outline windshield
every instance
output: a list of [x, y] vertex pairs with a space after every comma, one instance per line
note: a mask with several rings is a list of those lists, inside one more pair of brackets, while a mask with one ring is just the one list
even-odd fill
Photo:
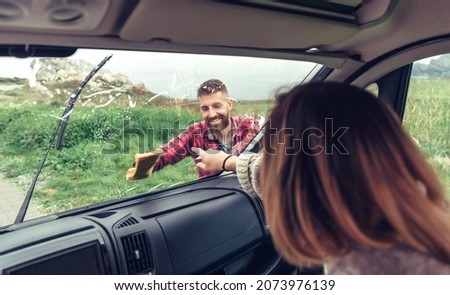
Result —
[[[317, 64], [308, 62], [244, 57], [82, 49], [69, 58], [37, 58], [19, 59], [7, 57], [0, 57], [0, 159], [1, 203], [0, 226], [12, 224], [42, 159], [50, 146], [50, 152], [39, 177], [25, 219], [41, 216], [152, 191], [160, 190], [209, 176], [196, 169], [194, 156], [187, 150], [193, 130], [202, 130], [191, 138], [196, 142], [208, 142], [206, 146], [237, 154], [241, 152], [250, 137], [255, 135], [273, 105], [273, 99], [277, 93], [303, 81], [321, 68]], [[159, 166], [139, 180], [126, 179], [127, 171], [135, 165], [135, 155], [169, 148], [175, 145], [183, 148], [164, 158], [155, 159]], [[69, 99], [95, 66], [111, 53], [113, 57], [90, 80], [78, 96], [72, 110], [62, 118]], [[56, 150], [53, 140], [61, 120], [66, 120], [67, 125], [60, 149]], [[227, 130], [231, 126], [230, 136], [218, 137], [210, 129]], [[201, 87], [211, 92], [199, 93]]]

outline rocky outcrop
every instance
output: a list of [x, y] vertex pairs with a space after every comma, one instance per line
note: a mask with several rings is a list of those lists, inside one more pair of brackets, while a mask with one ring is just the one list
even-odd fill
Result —
[[[89, 63], [82, 60], [62, 59], [39, 59], [30, 65], [32, 69], [39, 68], [36, 72], [36, 81], [44, 85], [60, 82], [70, 82], [81, 83], [95, 66], [95, 65]], [[99, 91], [114, 87], [132, 87], [133, 84], [129, 78], [122, 74], [113, 73], [105, 69], [101, 69], [91, 80], [89, 84], [93, 91]]]
[[[96, 66], [83, 60], [47, 58], [48, 59], [36, 59], [30, 65], [32, 74], [29, 80], [29, 86], [55, 101], [63, 103], [67, 98], [69, 94], [73, 92], [92, 70]], [[128, 96], [138, 97], [147, 95], [150, 93], [144, 84], [135, 84], [126, 76], [122, 74], [114, 73], [106, 69], [101, 69], [96, 74], [89, 82], [85, 88], [81, 97], [88, 99], [96, 99], [103, 101], [111, 95], [117, 96], [121, 94]]]
[[450, 55], [443, 55], [436, 59], [432, 59], [428, 65], [423, 63], [417, 62], [413, 64], [412, 72], [412, 76], [418, 78], [439, 78], [450, 79]]

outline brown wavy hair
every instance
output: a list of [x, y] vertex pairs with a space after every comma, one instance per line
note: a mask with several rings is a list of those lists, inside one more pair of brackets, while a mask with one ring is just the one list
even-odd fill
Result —
[[277, 248], [288, 261], [299, 264], [325, 263], [330, 259], [347, 254], [359, 244], [377, 248], [387, 248], [399, 244], [406, 245], [419, 251], [429, 253], [442, 261], [450, 263], [450, 221], [449, 206], [442, 184], [422, 153], [402, 128], [399, 119], [388, 106], [368, 92], [353, 86], [331, 82], [315, 82], [295, 87], [287, 93], [280, 96], [272, 113], [264, 136], [263, 165], [261, 174], [262, 194], [268, 221]]

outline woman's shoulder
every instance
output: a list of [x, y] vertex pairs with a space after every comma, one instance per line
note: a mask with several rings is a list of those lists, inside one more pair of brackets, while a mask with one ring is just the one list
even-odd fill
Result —
[[359, 246], [347, 255], [331, 263], [327, 264], [327, 274], [355, 274], [378, 275], [403, 275], [450, 274], [450, 265], [441, 261], [427, 253], [423, 253], [403, 245], [399, 245], [386, 249], [377, 249], [363, 246]]

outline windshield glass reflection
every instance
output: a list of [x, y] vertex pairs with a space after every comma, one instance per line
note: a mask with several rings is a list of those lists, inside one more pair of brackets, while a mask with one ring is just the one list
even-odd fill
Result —
[[[127, 172], [136, 160], [135, 154], [165, 149], [173, 140], [191, 129], [202, 128], [198, 140], [207, 140], [211, 146], [225, 149], [230, 153], [242, 151], [250, 138], [259, 130], [273, 104], [273, 98], [277, 92], [302, 81], [312, 72], [319, 68], [316, 64], [305, 62], [242, 57], [94, 50], [80, 50], [70, 58], [32, 58], [26, 59], [0, 58], [0, 160], [0, 181], [5, 189], [1, 196], [3, 216], [0, 226], [12, 223], [37, 169], [61, 121], [69, 118], [60, 150], [51, 149], [36, 186], [26, 219], [152, 191], [160, 190], [208, 176], [200, 174], [195, 165], [196, 158], [185, 154], [174, 163], [166, 163], [163, 167], [155, 168], [151, 176], [138, 180], [126, 180]], [[64, 112], [71, 95], [96, 65], [110, 53], [114, 56], [85, 86], [74, 106], [68, 113]], [[227, 87], [199, 96], [199, 86], [212, 79], [222, 82]]]

